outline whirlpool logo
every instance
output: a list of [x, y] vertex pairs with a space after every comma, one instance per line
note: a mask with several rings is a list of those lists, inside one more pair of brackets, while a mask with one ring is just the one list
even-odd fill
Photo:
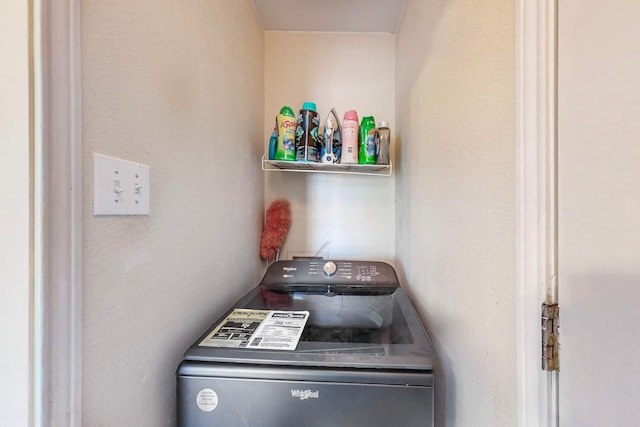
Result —
[[313, 398], [314, 399], [318, 399], [319, 397], [319, 391], [292, 389], [291, 390], [291, 396], [294, 398], [298, 398], [301, 400], [305, 400]]

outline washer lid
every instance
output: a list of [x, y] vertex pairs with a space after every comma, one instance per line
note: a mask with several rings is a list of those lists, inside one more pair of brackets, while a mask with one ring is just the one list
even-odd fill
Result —
[[[185, 360], [218, 362], [327, 367], [348, 367], [432, 371], [435, 358], [431, 345], [414, 310], [401, 287], [385, 286], [361, 286], [353, 287], [337, 283], [328, 291], [324, 284], [297, 286], [291, 283], [286, 286], [259, 285], [242, 298], [233, 308], [213, 325], [185, 354]], [[233, 329], [237, 325], [220, 325], [234, 309], [270, 310], [308, 312], [309, 316], [295, 350], [276, 350], [256, 349], [248, 346], [252, 336], [244, 331], [224, 330], [228, 339], [235, 339], [233, 346], [217, 346], [207, 339], [218, 329], [229, 326]]]

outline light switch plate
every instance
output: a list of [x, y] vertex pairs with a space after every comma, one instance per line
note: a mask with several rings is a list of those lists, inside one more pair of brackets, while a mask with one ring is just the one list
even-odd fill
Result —
[[149, 172], [149, 166], [100, 154], [94, 153], [94, 216], [111, 215], [149, 215], [150, 211], [149, 202], [150, 187]]

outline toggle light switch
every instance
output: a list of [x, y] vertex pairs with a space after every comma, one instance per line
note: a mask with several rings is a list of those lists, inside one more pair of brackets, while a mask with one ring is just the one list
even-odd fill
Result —
[[100, 154], [94, 153], [94, 216], [109, 215], [149, 215], [150, 211], [149, 202], [149, 166]]
[[120, 183], [119, 180], [113, 180], [114, 184], [113, 191], [116, 193], [122, 193], [124, 190], [120, 187]]

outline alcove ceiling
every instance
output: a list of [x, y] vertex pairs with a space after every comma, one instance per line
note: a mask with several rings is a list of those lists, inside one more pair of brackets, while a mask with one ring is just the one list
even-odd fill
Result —
[[406, 0], [252, 0], [265, 31], [303, 31], [352, 32], [367, 32], [396, 33]]

